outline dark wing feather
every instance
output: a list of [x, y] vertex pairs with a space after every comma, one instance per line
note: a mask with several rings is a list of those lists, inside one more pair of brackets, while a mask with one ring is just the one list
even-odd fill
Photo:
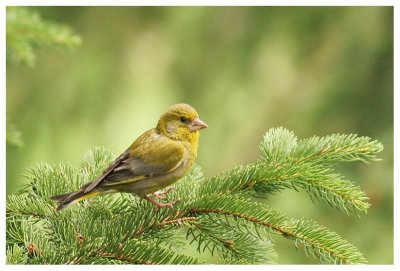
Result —
[[102, 185], [111, 185], [119, 183], [125, 181], [130, 182], [136, 180], [143, 179], [150, 176], [157, 175], [166, 171], [170, 165], [158, 164], [148, 164], [144, 162], [139, 158], [132, 156], [124, 160], [116, 167], [104, 178], [104, 182], [102, 182]]
[[141, 136], [119, 157], [104, 171], [102, 175], [92, 182], [83, 187], [85, 193], [90, 191], [99, 186], [109, 186], [132, 182], [144, 179], [156, 175], [161, 175], [170, 172], [178, 167], [183, 159], [184, 149], [183, 145], [179, 142], [174, 141], [166, 137], [157, 135], [157, 140], [154, 140], [154, 130], [149, 130]]
[[124, 152], [110, 164], [102, 174], [97, 178], [93, 181], [87, 185], [84, 186], [80, 189], [85, 189], [84, 192], [85, 193], [89, 192], [90, 191], [98, 185], [109, 173], [125, 159], [128, 157], [130, 152], [129, 149]]

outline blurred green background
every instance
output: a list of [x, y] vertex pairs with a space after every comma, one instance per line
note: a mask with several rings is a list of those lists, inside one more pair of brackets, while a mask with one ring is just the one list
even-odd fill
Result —
[[[285, 191], [268, 199], [266, 203], [293, 216], [311, 218], [339, 233], [362, 251], [371, 264], [393, 264], [393, 7], [30, 7], [44, 19], [69, 26], [82, 38], [82, 44], [74, 50], [44, 48], [36, 50], [37, 58], [34, 67], [7, 63], [6, 84], [6, 118], [21, 131], [24, 146], [20, 148], [7, 146], [6, 160], [7, 194], [15, 193], [24, 179], [25, 170], [39, 161], [54, 163], [65, 161], [77, 165], [86, 151], [97, 145], [105, 146], [117, 154], [125, 150], [137, 136], [156, 125], [158, 118], [171, 104], [185, 102], [195, 107], [209, 128], [201, 132], [198, 162], [207, 177], [240, 164], [245, 164], [255, 160], [259, 157], [258, 145], [266, 131], [272, 127], [282, 126], [294, 131], [300, 138], [335, 133], [354, 133], [380, 140], [386, 148], [379, 156], [383, 161], [366, 164], [337, 164], [337, 170], [360, 186], [368, 193], [372, 206], [367, 214], [360, 217], [348, 216], [320, 203], [313, 203], [304, 192]], [[280, 264], [319, 263], [297, 252], [291, 241], [276, 237]]]

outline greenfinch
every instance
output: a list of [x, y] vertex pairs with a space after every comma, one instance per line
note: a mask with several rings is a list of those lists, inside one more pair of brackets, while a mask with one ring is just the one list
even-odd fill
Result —
[[200, 120], [198, 114], [194, 108], [187, 104], [174, 104], [160, 118], [156, 127], [145, 132], [133, 142], [131, 146], [106, 168], [102, 174], [94, 180], [84, 185], [77, 191], [65, 194], [57, 195], [49, 198], [59, 203], [57, 210], [60, 210], [74, 203], [93, 196], [104, 193], [123, 192], [133, 193], [155, 204], [158, 208], [162, 208], [166, 207], [173, 208], [173, 204], [180, 200], [179, 198], [169, 203], [161, 203], [147, 196], [152, 193], [156, 198], [163, 199], [159, 196], [168, 192], [171, 188], [164, 192], [155, 192], [172, 184], [186, 174], [192, 166], [197, 156], [199, 130], [208, 127], [204, 122]]

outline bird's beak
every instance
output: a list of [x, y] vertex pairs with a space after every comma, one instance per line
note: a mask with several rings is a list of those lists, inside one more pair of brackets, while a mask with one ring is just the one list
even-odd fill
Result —
[[209, 126], [198, 118], [195, 118], [191, 123], [189, 126], [191, 131], [195, 131], [206, 128]]

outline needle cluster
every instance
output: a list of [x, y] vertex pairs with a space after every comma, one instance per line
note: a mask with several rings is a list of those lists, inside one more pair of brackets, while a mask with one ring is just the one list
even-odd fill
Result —
[[256, 201], [255, 197], [262, 197], [287, 189], [304, 190], [313, 198], [349, 215], [366, 213], [369, 206], [368, 199], [364, 192], [352, 182], [334, 171], [332, 163], [358, 161], [366, 162], [378, 160], [375, 155], [383, 149], [382, 144], [367, 137], [336, 134], [324, 137], [313, 137], [299, 141], [294, 133], [282, 128], [268, 130], [260, 145], [261, 155], [257, 161], [246, 166], [239, 166], [210, 178], [204, 178], [199, 166], [195, 165], [189, 174], [176, 183], [176, 188], [166, 195], [169, 199], [180, 198], [184, 199], [175, 204], [175, 209], [167, 208], [156, 210], [152, 204], [133, 195], [124, 193], [104, 195], [88, 199], [59, 212], [55, 211], [55, 203], [49, 200], [51, 196], [67, 190], [76, 189], [95, 178], [113, 160], [113, 154], [101, 147], [97, 147], [87, 153], [79, 167], [63, 163], [56, 165], [39, 163], [28, 171], [26, 183], [16, 195], [10, 195], [7, 200], [7, 264], [197, 264], [204, 263], [195, 255], [187, 255], [184, 251], [188, 242], [196, 244], [199, 254], [206, 250], [220, 256], [223, 263], [236, 264], [268, 264], [277, 263], [278, 255], [273, 243], [281, 237], [292, 240], [295, 246], [304, 249], [306, 255], [312, 255], [324, 263], [345, 264], [362, 264], [368, 262], [361, 252], [338, 234], [307, 218], [291, 218], [279, 211]]

